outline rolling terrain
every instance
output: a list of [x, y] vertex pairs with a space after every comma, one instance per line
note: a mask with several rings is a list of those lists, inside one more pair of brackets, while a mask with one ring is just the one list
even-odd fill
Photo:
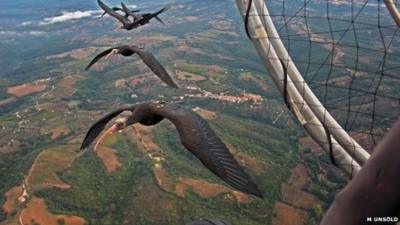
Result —
[[[139, 225], [162, 224], [182, 224], [204, 217], [230, 219], [234, 224], [247, 225], [297, 225], [317, 224], [335, 194], [345, 183], [344, 176], [332, 166], [325, 154], [310, 144], [300, 126], [291, 116], [263, 67], [253, 47], [244, 34], [243, 24], [233, 1], [169, 1], [170, 9], [161, 16], [166, 25], [153, 21], [150, 25], [130, 32], [119, 30], [116, 21], [106, 16], [101, 21], [95, 2], [70, 1], [60, 4], [47, 0], [27, 4], [26, 9], [5, 10], [17, 3], [0, 3], [0, 125], [0, 225], [27, 224], [31, 225], [132, 224]], [[177, 133], [170, 122], [165, 121], [154, 127], [135, 126], [107, 138], [96, 152], [90, 151], [81, 155], [78, 147], [92, 122], [116, 107], [152, 99], [170, 101], [184, 100], [184, 105], [195, 110], [206, 119], [265, 194], [265, 199], [259, 199], [236, 192], [208, 171], [198, 160], [182, 147]], [[128, 44], [143, 46], [157, 57], [173, 76], [181, 88], [176, 90], [167, 87], [135, 56], [127, 58], [117, 56], [100, 61], [89, 72], [83, 69], [95, 55], [107, 47]], [[152, 10], [162, 7], [165, 1], [148, 1], [136, 7]], [[337, 63], [354, 57], [338, 48], [335, 59]], [[304, 26], [292, 26], [292, 32], [304, 34]], [[339, 73], [332, 78], [332, 82], [344, 82]], [[5, 25], [2, 19], [10, 16], [13, 26]], [[320, 45], [321, 55], [331, 47]], [[324, 40], [322, 35], [313, 38]]]

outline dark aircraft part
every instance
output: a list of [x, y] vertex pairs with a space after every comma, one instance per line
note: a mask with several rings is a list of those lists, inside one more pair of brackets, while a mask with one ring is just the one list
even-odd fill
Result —
[[[354, 225], [377, 224], [397, 224], [393, 220], [395, 216], [400, 216], [400, 120], [398, 120], [390, 131], [374, 150], [371, 156], [361, 170], [337, 196], [322, 221], [320, 225]], [[390, 220], [386, 222], [379, 222], [374, 220]]]

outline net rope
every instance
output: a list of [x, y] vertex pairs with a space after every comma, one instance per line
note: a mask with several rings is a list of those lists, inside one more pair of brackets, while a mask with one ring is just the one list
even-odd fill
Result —
[[[312, 0], [297, 1], [279, 0], [275, 1], [253, 0], [236, 0], [244, 19], [247, 34], [255, 45], [268, 70], [272, 76], [276, 77], [275, 82], [282, 93], [285, 103], [290, 108], [307, 106], [317, 119], [307, 121], [307, 125], [323, 127], [317, 131], [325, 131], [324, 139], [315, 134], [310, 136], [328, 151], [334, 164], [347, 163], [358, 170], [356, 161], [361, 166], [370, 155], [363, 153], [364, 149], [370, 152], [400, 115], [400, 68], [398, 64], [400, 57], [400, 50], [399, 27], [396, 22], [396, 18], [390, 10], [390, 5], [397, 10], [400, 5], [398, 0]], [[351, 160], [338, 162], [335, 158], [340, 156], [332, 153], [332, 145], [338, 145], [346, 151]], [[311, 101], [307, 87], [316, 95], [320, 102]], [[343, 129], [352, 138], [346, 139], [338, 130]], [[338, 122], [339, 126], [329, 120], [330, 114]], [[283, 42], [284, 51], [279, 48], [279, 41]], [[303, 79], [296, 79], [296, 69]], [[318, 113], [323, 106], [323, 117]], [[293, 98], [294, 94], [300, 94], [299, 98]], [[261, 35], [260, 24], [265, 33]], [[288, 87], [295, 88], [291, 93]], [[361, 152], [361, 158], [356, 152]], [[355, 140], [353, 144], [350, 139]]]

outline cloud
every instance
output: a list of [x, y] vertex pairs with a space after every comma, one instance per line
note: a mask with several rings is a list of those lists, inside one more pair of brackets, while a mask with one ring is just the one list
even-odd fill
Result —
[[48, 17], [44, 18], [40, 23], [39, 21], [39, 25], [48, 25], [56, 23], [63, 22], [71, 20], [75, 20], [84, 18], [93, 17], [93, 16], [102, 12], [101, 10], [94, 10], [82, 11], [78, 10], [78, 11], [71, 12], [67, 12], [67, 11], [62, 12], [62, 15], [57, 16], [53, 17]]
[[11, 30], [7, 31], [0, 31], [0, 37], [5, 38], [9, 38], [7, 37], [13, 38], [13, 37], [30, 36], [36, 36], [34, 37], [42, 36], [46, 35], [46, 32], [40, 31], [16, 31]]
[[34, 24], [33, 23], [33, 21], [25, 21], [27, 22], [23, 22], [19, 25], [23, 26], [26, 26]]
[[42, 31], [29, 31], [27, 32], [29, 35], [36, 36], [42, 36], [46, 34], [46, 32]]
[[[40, 21], [26, 21], [21, 23], [20, 26], [24, 26], [35, 25], [44, 26], [62, 22], [64, 22], [72, 20], [77, 20], [87, 18], [95, 18], [100, 17], [103, 12], [103, 10], [90, 10], [84, 11], [79, 10], [75, 11], [62, 11], [61, 14], [53, 17], [47, 17], [43, 19]], [[128, 5], [129, 8], [134, 9], [138, 7], [137, 5]]]

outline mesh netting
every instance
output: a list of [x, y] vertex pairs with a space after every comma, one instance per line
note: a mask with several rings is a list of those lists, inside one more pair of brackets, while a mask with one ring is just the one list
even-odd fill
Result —
[[[399, 29], [383, 1], [372, 0], [368, 1], [362, 0], [323, 0], [285, 1], [264, 1], [270, 12], [265, 15], [272, 18], [280, 37], [293, 61], [306, 81], [325, 107], [348, 133], [366, 149], [372, 149], [399, 116], [400, 108], [399, 62], [400, 56]], [[393, 4], [397, 7], [399, 2], [393, 0]]]

